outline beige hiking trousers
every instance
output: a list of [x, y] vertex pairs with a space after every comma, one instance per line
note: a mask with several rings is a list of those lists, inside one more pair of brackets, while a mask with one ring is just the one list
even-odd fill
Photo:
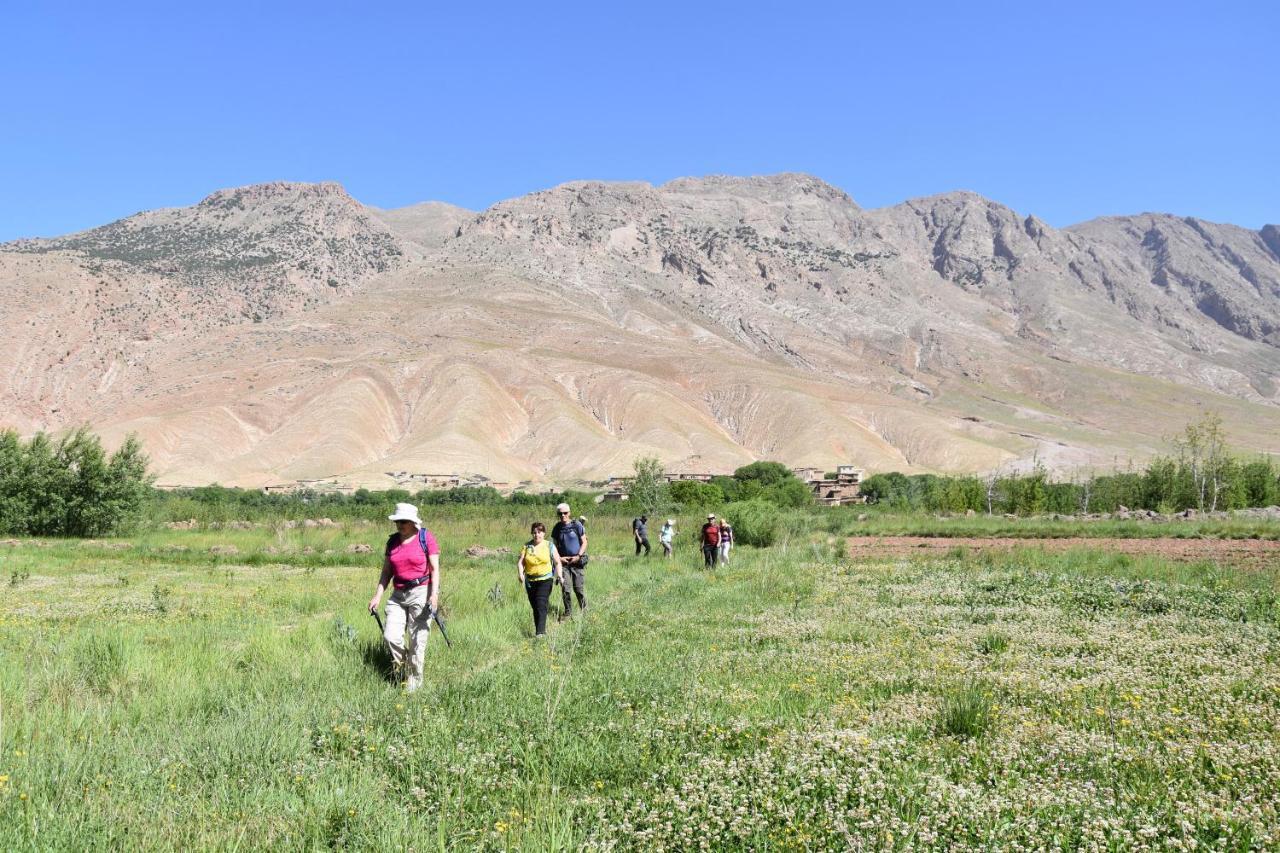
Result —
[[[404, 674], [406, 690], [413, 691], [421, 687], [424, 656], [430, 629], [429, 584], [424, 584], [408, 591], [395, 590], [387, 601], [384, 637], [388, 645], [396, 670]], [[408, 635], [407, 645], [405, 641], [406, 631]]]

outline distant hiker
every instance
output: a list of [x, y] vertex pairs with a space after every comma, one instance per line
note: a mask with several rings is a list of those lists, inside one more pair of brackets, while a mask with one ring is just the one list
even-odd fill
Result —
[[557, 506], [558, 520], [551, 530], [551, 538], [560, 556], [562, 569], [561, 580], [563, 608], [558, 621], [564, 621], [570, 614], [572, 602], [570, 587], [576, 596], [580, 610], [585, 610], [587, 605], [585, 593], [585, 568], [589, 560], [587, 553], [587, 536], [582, 522], [572, 520], [569, 504], [562, 503]]
[[730, 523], [727, 519], [721, 519], [719, 527], [719, 562], [727, 566], [729, 563], [729, 555], [733, 545], [734, 539], [733, 529]]
[[[406, 691], [413, 692], [421, 686], [423, 661], [431, 623], [431, 615], [438, 607], [441, 576], [438, 545], [433, 535], [424, 527], [414, 504], [398, 503], [394, 513], [387, 517], [396, 524], [396, 532], [389, 537], [384, 552], [384, 566], [374, 595], [369, 603], [369, 611], [375, 613], [389, 582], [394, 584], [394, 590], [387, 601], [384, 635], [396, 669], [404, 674]], [[409, 637], [407, 647], [405, 641], [406, 629]]]
[[708, 514], [706, 523], [702, 526], [700, 535], [705, 566], [712, 569], [717, 563], [720, 529], [714, 514]]
[[587, 522], [588, 518], [584, 515], [578, 517], [578, 521], [581, 526], [585, 529]]
[[672, 545], [675, 534], [674, 519], [668, 519], [663, 526], [660, 532], [659, 539], [664, 551], [663, 558], [670, 558], [672, 555]]
[[643, 547], [645, 556], [648, 556], [650, 552], [650, 545], [647, 535], [647, 515], [642, 514], [641, 516], [633, 520], [633, 536], [635, 540], [635, 555], [639, 556]]
[[563, 584], [561, 560], [555, 545], [547, 539], [545, 525], [541, 521], [531, 524], [532, 538], [521, 550], [517, 564], [518, 577], [527, 594], [534, 616], [535, 637], [546, 636], [546, 622], [550, 595], [554, 580], [560, 580]]

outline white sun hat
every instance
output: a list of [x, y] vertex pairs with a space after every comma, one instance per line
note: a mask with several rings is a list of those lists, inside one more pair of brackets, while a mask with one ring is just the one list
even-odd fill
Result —
[[408, 503], [397, 503], [395, 511], [387, 518], [392, 521], [405, 520], [414, 522], [417, 526], [421, 527], [422, 523], [416, 506]]

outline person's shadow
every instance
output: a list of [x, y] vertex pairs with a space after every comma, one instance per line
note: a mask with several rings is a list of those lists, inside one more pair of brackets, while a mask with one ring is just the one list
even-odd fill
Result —
[[377, 673], [387, 682], [395, 682], [392, 656], [380, 633], [376, 639], [363, 640], [361, 644], [361, 652], [364, 664]]

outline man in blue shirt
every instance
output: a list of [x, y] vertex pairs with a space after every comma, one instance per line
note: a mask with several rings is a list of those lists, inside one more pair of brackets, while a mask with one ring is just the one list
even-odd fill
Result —
[[579, 522], [573, 520], [568, 503], [562, 503], [557, 506], [558, 519], [551, 532], [551, 537], [561, 558], [563, 609], [557, 620], [563, 621], [569, 616], [572, 604], [571, 587], [577, 599], [580, 612], [586, 609], [585, 582], [584, 570], [588, 561], [587, 550], [587, 537], [584, 526]]

